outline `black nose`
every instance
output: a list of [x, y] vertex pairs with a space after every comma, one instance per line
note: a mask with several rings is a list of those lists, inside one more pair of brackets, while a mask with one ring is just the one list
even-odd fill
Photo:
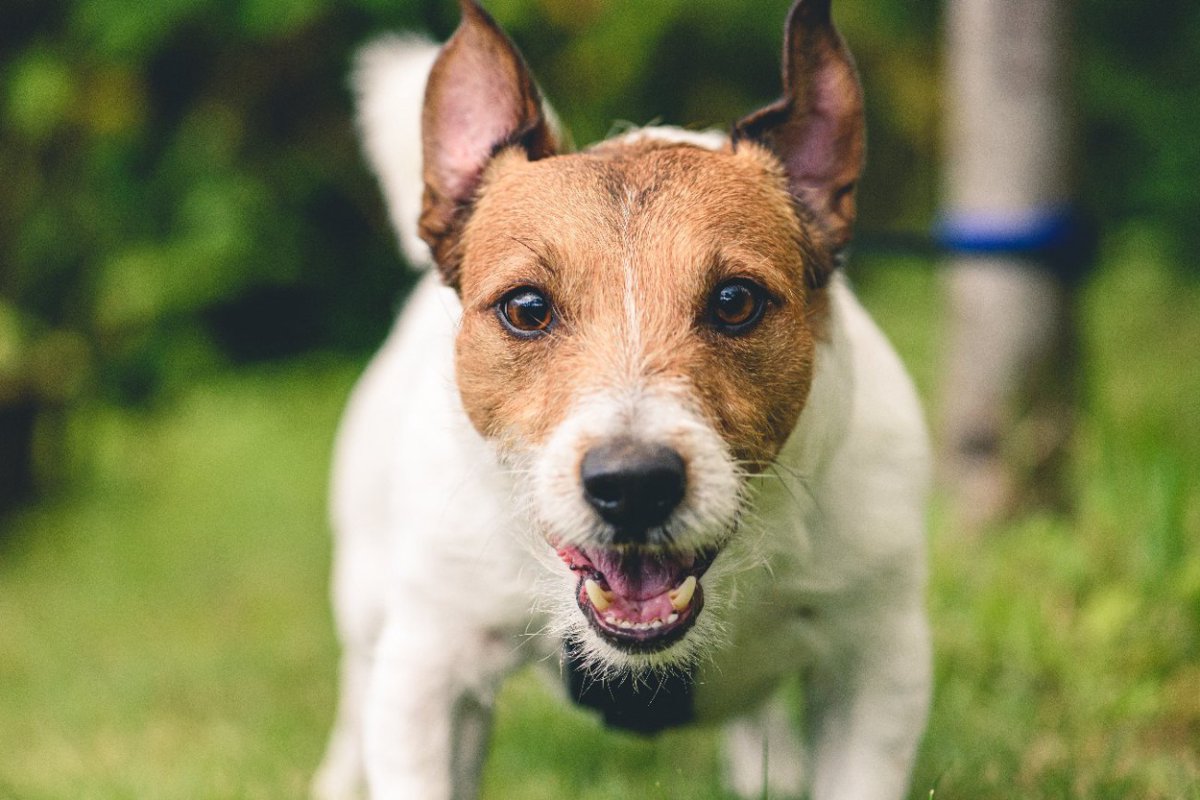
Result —
[[581, 466], [581, 479], [586, 499], [602, 518], [617, 529], [619, 538], [642, 540], [647, 530], [663, 523], [683, 499], [686, 485], [685, 463], [676, 451], [666, 446], [643, 443], [623, 438], [594, 447], [585, 454]]

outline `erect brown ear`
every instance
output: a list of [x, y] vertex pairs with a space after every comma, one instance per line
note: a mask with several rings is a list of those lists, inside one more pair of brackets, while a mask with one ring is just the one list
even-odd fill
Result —
[[460, 0], [462, 15], [460, 26], [438, 54], [427, 83], [422, 119], [424, 197], [418, 232], [430, 248], [446, 283], [458, 288], [461, 254], [456, 246], [485, 167], [496, 153], [508, 147], [518, 148], [533, 160], [553, 154], [557, 144], [544, 116], [540, 95], [521, 55], [492, 18], [473, 0]]
[[[795, 0], [787, 18], [783, 56], [783, 98], [742, 120], [734, 128], [733, 138], [735, 147], [740, 140], [754, 140], [770, 149], [784, 164], [794, 197], [813, 214], [825, 230], [835, 252], [849, 243], [856, 212], [854, 191], [861, 172], [865, 147], [865, 133], [862, 93], [853, 60], [831, 19], [830, 0]], [[829, 276], [813, 276], [819, 284]]]

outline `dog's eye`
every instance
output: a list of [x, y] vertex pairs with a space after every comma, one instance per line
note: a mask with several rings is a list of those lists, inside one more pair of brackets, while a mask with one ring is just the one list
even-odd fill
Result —
[[710, 299], [710, 321], [719, 331], [729, 334], [737, 334], [750, 330], [761, 318], [766, 306], [767, 299], [766, 292], [758, 285], [746, 279], [734, 279], [721, 284], [715, 289]]
[[538, 290], [530, 287], [522, 287], [507, 294], [498, 305], [499, 314], [506, 327], [518, 336], [527, 337], [548, 333], [554, 321], [553, 307], [548, 298]]

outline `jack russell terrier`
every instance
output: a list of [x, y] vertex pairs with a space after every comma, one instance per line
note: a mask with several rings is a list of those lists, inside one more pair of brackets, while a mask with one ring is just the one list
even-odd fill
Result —
[[[516, 48], [475, 0], [461, 0], [462, 24], [444, 47], [394, 37], [364, 50], [356, 77], [361, 130], [401, 240], [412, 260], [434, 263], [354, 393], [339, 435], [333, 484], [335, 611], [343, 648], [338, 719], [313, 791], [323, 799], [440, 800], [477, 797], [495, 690], [512, 670], [534, 660], [553, 665], [570, 699], [599, 712], [610, 725], [646, 733], [689, 722], [724, 725], [727, 784], [740, 797], [888, 800], [903, 797], [927, 713], [931, 680], [923, 537], [929, 458], [926, 432], [915, 391], [897, 356], [853, 296], [837, 267], [850, 239], [865, 141], [861, 89], [850, 55], [830, 19], [830, 0], [797, 0], [786, 22], [782, 99], [736, 123], [729, 135], [649, 127], [570, 153]], [[793, 733], [780, 685], [803, 674], [805, 738]]]

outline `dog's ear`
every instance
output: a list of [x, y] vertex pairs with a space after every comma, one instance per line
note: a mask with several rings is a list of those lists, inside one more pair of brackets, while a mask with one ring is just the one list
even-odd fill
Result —
[[431, 250], [446, 283], [457, 288], [461, 256], [456, 246], [484, 169], [495, 154], [509, 147], [518, 149], [532, 160], [554, 154], [557, 147], [553, 133], [546, 120], [539, 92], [519, 52], [495, 22], [474, 0], [460, 0], [463, 21], [436, 59], [427, 84], [422, 119], [424, 198], [418, 231]]
[[[753, 140], [767, 147], [780, 159], [786, 170], [794, 197], [814, 215], [827, 232], [832, 249], [839, 251], [849, 243], [856, 212], [854, 191], [861, 172], [865, 147], [862, 91], [852, 57], [832, 22], [829, 0], [796, 0], [787, 18], [783, 59], [783, 98], [736, 123], [733, 134], [734, 146], [741, 140]], [[829, 276], [816, 274], [812, 278], [819, 286]]]

